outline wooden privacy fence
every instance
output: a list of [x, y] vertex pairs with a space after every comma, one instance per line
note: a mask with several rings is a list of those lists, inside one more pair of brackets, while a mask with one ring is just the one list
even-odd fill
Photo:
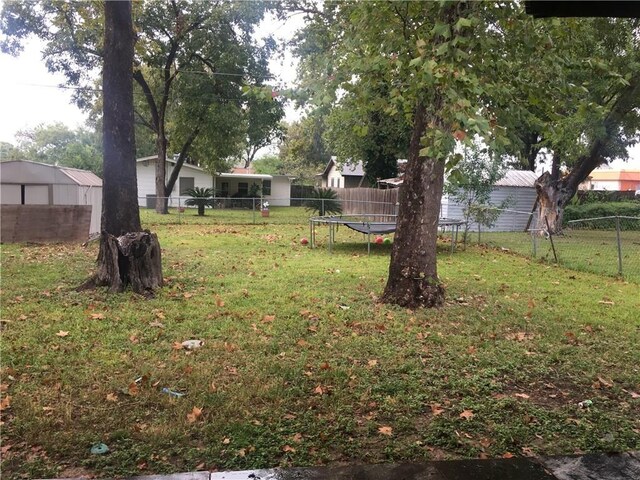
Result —
[[1, 205], [0, 242], [7, 243], [32, 242], [37, 243], [73, 242], [83, 242], [88, 238], [91, 219], [92, 206], [86, 205]]
[[341, 202], [344, 215], [355, 215], [359, 214], [376, 215], [397, 215], [398, 189], [347, 188], [336, 188], [337, 195]]

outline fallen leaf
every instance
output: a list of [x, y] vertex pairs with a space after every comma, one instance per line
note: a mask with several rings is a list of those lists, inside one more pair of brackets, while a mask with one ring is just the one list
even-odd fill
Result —
[[60, 330], [57, 334], [56, 332], [56, 336], [63, 337], [65, 337], [69, 335], [69, 333], [68, 331], [64, 331]]
[[302, 434], [298, 433], [296, 433], [292, 438], [292, 440], [296, 443], [301, 443], [303, 438]]
[[217, 387], [215, 383], [213, 382], [212, 382], [209, 387], [210, 392], [216, 392], [218, 388]]
[[199, 464], [195, 467], [196, 472], [197, 471], [200, 471], [205, 469], [205, 463], [203, 462]]
[[532, 447], [522, 447], [522, 449], [521, 450], [523, 455], [527, 457], [535, 457], [535, 454], [531, 448]]
[[327, 362], [323, 362], [320, 366], [320, 369], [323, 370], [329, 370], [331, 368], [329, 364]]
[[216, 305], [219, 307], [224, 307], [225, 303], [222, 299], [218, 298], [216, 300]]
[[390, 436], [392, 435], [392, 427], [388, 426], [382, 426], [378, 428], [378, 432], [383, 435]]
[[468, 420], [472, 419], [474, 416], [474, 414], [472, 410], [465, 410], [458, 416], [461, 418]]
[[155, 321], [149, 323], [149, 326], [154, 327], [160, 328], [164, 328], [164, 324], [156, 320], [153, 320]]
[[613, 387], [613, 381], [611, 380], [606, 379], [601, 376], [598, 376], [597, 378], [600, 383], [606, 387], [610, 388]]
[[241, 457], [245, 457], [246, 453], [246, 448], [245, 450], [244, 448], [237, 451], [237, 456]]
[[378, 360], [376, 359], [369, 359], [367, 363], [369, 367], [373, 367], [377, 366], [378, 362]]
[[441, 407], [440, 409], [441, 405], [436, 403], [437, 404], [434, 404], [430, 405], [431, 411], [434, 416], [436, 416], [440, 415], [446, 411], [442, 408]]
[[275, 319], [275, 315], [264, 315], [262, 319], [262, 322], [265, 323], [272, 323]]
[[132, 382], [128, 387], [128, 391], [129, 395], [134, 396], [135, 396], [139, 393], [139, 389], [138, 385], [134, 382]]
[[10, 408], [11, 400], [11, 396], [7, 395], [0, 401], [0, 411]]
[[318, 395], [322, 395], [326, 393], [326, 388], [324, 388], [320, 385], [318, 385], [313, 391], [314, 393]]
[[105, 318], [105, 314], [103, 313], [93, 313], [89, 316], [93, 319], [103, 319]]
[[616, 304], [612, 301], [602, 300], [597, 303], [604, 305], [611, 306], [615, 305]]
[[193, 407], [191, 413], [187, 414], [186, 418], [189, 423], [193, 423], [195, 422], [201, 417], [202, 413], [202, 409], [197, 407]]
[[185, 299], [189, 299], [189, 298], [193, 297], [193, 294], [188, 292], [185, 292], [183, 295]]
[[296, 449], [288, 445], [286, 445], [282, 447], [282, 451], [286, 453], [295, 453], [296, 451]]
[[117, 402], [117, 395], [113, 393], [108, 393], [106, 396], [106, 400], [110, 402]]
[[523, 393], [517, 393], [516, 392], [515, 397], [517, 397], [525, 399], [529, 399], [531, 397], [527, 394]]
[[309, 343], [303, 339], [301, 339], [297, 341], [297, 345], [301, 347], [305, 347], [309, 346]]
[[630, 393], [630, 394], [633, 399], [637, 399], [640, 398], [640, 394], [637, 393], [633, 391], [628, 392]]
[[183, 348], [182, 342], [174, 342], [172, 345], [172, 349], [177, 350], [182, 350]]
[[476, 348], [475, 346], [469, 346], [467, 350], [467, 353], [471, 354], [475, 354], [477, 349]]
[[230, 444], [230, 439], [227, 437], [226, 437], [222, 440], [222, 444], [226, 445]]
[[138, 344], [139, 342], [139, 338], [134, 334], [129, 337], [129, 340], [134, 344]]
[[512, 453], [508, 452], [507, 452], [502, 455], [502, 458], [509, 459], [509, 458], [513, 458], [515, 456]]

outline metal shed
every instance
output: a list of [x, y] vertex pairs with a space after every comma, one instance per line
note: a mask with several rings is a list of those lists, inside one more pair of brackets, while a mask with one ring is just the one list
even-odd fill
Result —
[[91, 206], [91, 217], [89, 231], [85, 234], [100, 232], [102, 204], [102, 180], [96, 175], [89, 171], [28, 161], [7, 161], [0, 163], [0, 202], [3, 206], [16, 205], [80, 206]]
[[[498, 218], [494, 226], [486, 231], [523, 231], [526, 225], [536, 198], [536, 192], [534, 184], [538, 176], [535, 172], [524, 170], [509, 170], [502, 179], [497, 182], [489, 200], [492, 205], [500, 205], [503, 201], [508, 200], [506, 209]], [[452, 199], [445, 195], [442, 200], [441, 217], [460, 219], [464, 218], [463, 207]], [[472, 224], [470, 228], [475, 229], [478, 225]]]

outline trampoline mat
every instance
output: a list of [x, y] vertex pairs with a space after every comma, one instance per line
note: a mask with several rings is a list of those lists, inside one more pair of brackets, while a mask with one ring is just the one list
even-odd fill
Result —
[[377, 234], [386, 234], [395, 232], [397, 227], [396, 223], [380, 222], [369, 222], [365, 223], [361, 222], [344, 222], [344, 225], [352, 229], [361, 233], [368, 234], [372, 233]]

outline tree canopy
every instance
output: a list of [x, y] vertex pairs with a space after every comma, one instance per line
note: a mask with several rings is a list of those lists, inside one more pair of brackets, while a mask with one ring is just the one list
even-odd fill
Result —
[[1, 159], [21, 159], [57, 165], [89, 170], [101, 177], [103, 172], [102, 159], [102, 136], [97, 132], [84, 128], [73, 130], [61, 123], [54, 123], [46, 125], [39, 125], [35, 127], [21, 130], [16, 133], [16, 146], [8, 144], [6, 154], [2, 155]]
[[[148, 129], [154, 138], [155, 154], [164, 159], [170, 152], [178, 155], [178, 163], [167, 182], [164, 162], [157, 162], [156, 191], [159, 197], [171, 194], [180, 166], [188, 159], [215, 170], [227, 157], [238, 157], [247, 143], [254, 144], [264, 141], [265, 121], [270, 128], [279, 123], [278, 115], [255, 116], [249, 121], [244, 118], [247, 113], [258, 109], [246, 108], [249, 98], [243, 95], [242, 86], [261, 85], [270, 80], [267, 61], [275, 45], [269, 37], [259, 42], [254, 36], [255, 28], [270, 5], [262, 2], [192, 2], [184, 0], [173, 0], [166, 2], [137, 2], [132, 6], [136, 39], [133, 75], [137, 85], [135, 96], [136, 120], [139, 127]], [[102, 27], [104, 20], [104, 6], [102, 2], [69, 2], [55, 1], [21, 2], [5, 2], [0, 19], [3, 35], [0, 41], [3, 50], [15, 54], [19, 53], [22, 41], [32, 33], [45, 41], [43, 55], [50, 70], [64, 73], [69, 84], [77, 87], [74, 98], [81, 107], [89, 108], [99, 102], [97, 76], [102, 64], [103, 53]], [[148, 136], [140, 134], [145, 144], [149, 146]]]

